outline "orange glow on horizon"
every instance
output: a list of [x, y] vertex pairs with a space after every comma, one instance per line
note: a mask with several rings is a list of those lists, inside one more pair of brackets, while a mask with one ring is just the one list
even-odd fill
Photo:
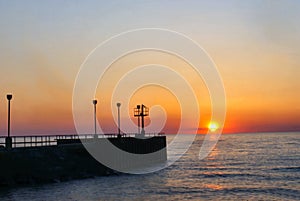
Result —
[[[12, 134], [18, 135], [34, 133], [75, 133], [72, 109], [73, 87], [82, 64], [95, 47], [101, 44], [105, 49], [109, 38], [122, 39], [115, 36], [130, 28], [136, 28], [144, 24], [164, 28], [168, 25], [175, 31], [186, 36], [199, 45], [209, 56], [215, 64], [224, 84], [227, 108], [224, 129], [221, 122], [217, 122], [224, 133], [271, 132], [300, 131], [300, 92], [299, 21], [299, 3], [272, 3], [268, 1], [260, 3], [252, 2], [247, 7], [242, 3], [230, 4], [226, 3], [222, 6], [216, 6], [212, 2], [187, 4], [183, 2], [176, 4], [165, 4], [173, 8], [165, 10], [165, 6], [159, 6], [155, 3], [138, 4], [134, 3], [124, 3], [126, 9], [117, 6], [110, 14], [111, 3], [103, 3], [81, 6], [76, 4], [71, 6], [66, 3], [57, 4], [50, 2], [46, 5], [20, 4], [9, 3], [1, 4], [3, 9], [1, 21], [0, 88], [0, 135], [6, 135], [7, 125], [7, 106], [6, 93], [13, 93], [11, 112]], [[89, 113], [93, 108], [91, 102], [93, 98], [98, 98], [97, 113], [98, 121], [105, 132], [116, 132], [117, 130], [113, 117], [116, 113], [115, 102], [120, 101], [122, 110], [121, 117], [124, 123], [125, 114], [131, 113], [132, 122], [136, 124], [136, 119], [132, 117], [132, 108], [137, 104], [145, 104], [150, 107], [159, 104], [166, 109], [167, 122], [163, 129], [167, 133], [176, 132], [180, 124], [182, 113], [180, 106], [168, 92], [152, 87], [138, 89], [134, 97], [129, 97], [126, 89], [145, 79], [147, 75], [139, 75], [132, 73], [135, 67], [151, 64], [165, 66], [168, 70], [177, 72], [178, 76], [148, 71], [148, 75], [167, 82], [184, 94], [188, 104], [194, 99], [179, 81], [185, 79], [194, 93], [200, 112], [198, 126], [191, 122], [196, 107], [189, 105], [187, 117], [182, 125], [187, 133], [197, 130], [199, 134], [207, 134], [209, 121], [218, 121], [212, 118], [212, 108], [209, 91], [201, 77], [191, 66], [189, 62], [179, 56], [159, 50], [150, 50], [145, 48], [141, 51], [128, 53], [111, 64], [102, 78], [99, 77], [98, 87], [93, 95], [85, 95], [86, 91], [82, 90], [82, 97], [90, 100], [79, 109], [84, 117], [87, 132], [92, 132], [93, 122]], [[151, 118], [146, 118], [146, 124], [161, 121], [165, 116], [154, 108]], [[128, 82], [122, 82], [116, 101], [112, 95], [116, 85], [128, 74], [132, 75]], [[106, 48], [108, 54], [106, 58], [96, 57], [103, 61], [108, 60], [115, 54]], [[197, 58], [202, 58], [192, 49], [188, 49], [185, 53], [192, 54]], [[125, 102], [130, 102], [128, 111], [123, 110]], [[95, 7], [104, 12], [89, 12]], [[141, 46], [148, 37], [139, 38]], [[135, 51], [129, 47], [132, 43], [128, 39], [128, 51]], [[132, 10], [137, 10], [137, 15], [132, 15]], [[234, 9], [228, 10], [223, 7], [229, 6]], [[147, 15], [154, 10], [156, 15]], [[170, 47], [176, 47], [175, 43], [170, 43]], [[52, 9], [61, 11], [53, 14]], [[95, 61], [95, 65], [102, 63]], [[81, 15], [86, 17], [78, 19]], [[179, 15], [181, 20], [176, 20]]]

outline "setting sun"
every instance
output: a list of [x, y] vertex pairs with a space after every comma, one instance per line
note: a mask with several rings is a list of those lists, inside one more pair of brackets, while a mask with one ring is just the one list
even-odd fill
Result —
[[208, 125], [208, 129], [213, 132], [217, 130], [219, 128], [218, 124], [214, 122], [210, 122]]

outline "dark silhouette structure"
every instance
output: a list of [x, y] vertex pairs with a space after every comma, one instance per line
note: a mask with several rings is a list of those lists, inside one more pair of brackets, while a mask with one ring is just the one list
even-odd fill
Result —
[[13, 148], [12, 147], [12, 139], [10, 135], [10, 102], [12, 98], [12, 94], [7, 94], [8, 106], [8, 127], [7, 129], [8, 135], [5, 140], [6, 147], [9, 149]]
[[[121, 168], [127, 171], [146, 168], [150, 166], [163, 163], [167, 160], [166, 141], [166, 137], [159, 133], [149, 134], [145, 135], [144, 124], [144, 117], [149, 115], [149, 109], [144, 105], [138, 105], [134, 112], [134, 116], [141, 118], [141, 123], [142, 129], [138, 138], [135, 132], [132, 137], [129, 133], [121, 133], [120, 124], [120, 111], [121, 103], [117, 103], [118, 111], [118, 134], [97, 134], [96, 120], [96, 109], [97, 101], [95, 98], [92, 102], [94, 106], [94, 133], [79, 135], [55, 135], [27, 136], [11, 136], [10, 131], [10, 102], [12, 99], [12, 94], [7, 94], [8, 106], [8, 135], [0, 137], [0, 187], [3, 186], [49, 182], [92, 177], [97, 176], [110, 175], [118, 173], [95, 159], [86, 148], [88, 147], [93, 150], [98, 150], [98, 154], [107, 159], [111, 160]], [[138, 159], [129, 157], [125, 157], [124, 152], [136, 154], [150, 154], [150, 158], [139, 157]], [[115, 147], [123, 151], [123, 152], [113, 152], [111, 146]], [[4, 146], [4, 137], [5, 139], [5, 148]]]
[[94, 107], [94, 138], [95, 138], [99, 137], [97, 135], [96, 120], [97, 119], [96, 116], [96, 107], [97, 101], [95, 98], [92, 103], [93, 103]]
[[140, 122], [140, 116], [141, 118], [141, 122], [142, 126], [141, 124], [142, 129], [140, 134], [143, 136], [145, 135], [144, 124], [144, 118], [145, 116], [149, 116], [149, 108], [142, 104], [143, 105], [137, 105], [136, 109], [135, 107], [134, 110], [134, 116], [137, 117], [138, 117], [138, 127], [141, 127], [139, 126]]
[[118, 111], [118, 137], [120, 138], [121, 137], [120, 124], [120, 109], [121, 103], [117, 103]]

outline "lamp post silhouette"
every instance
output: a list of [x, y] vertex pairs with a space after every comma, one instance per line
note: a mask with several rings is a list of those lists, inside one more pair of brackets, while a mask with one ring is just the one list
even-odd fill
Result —
[[96, 107], [97, 101], [95, 98], [92, 102], [94, 106], [94, 138], [95, 138], [99, 137], [97, 135], [96, 120]]
[[142, 119], [142, 128], [141, 133], [143, 137], [145, 135], [144, 124], [144, 116], [148, 115], [144, 113], [146, 106], [145, 107], [142, 103], [141, 107], [141, 111], [140, 115]]
[[[140, 116], [141, 115], [138, 115], [138, 134], [140, 134]], [[140, 109], [140, 105], [137, 105], [137, 110], [138, 114], [139, 114], [140, 114]]]
[[8, 106], [8, 129], [7, 127], [8, 136], [7, 136], [5, 141], [6, 145], [7, 150], [8, 149], [11, 149], [12, 147], [12, 139], [10, 135], [10, 102], [12, 98], [12, 94], [7, 94]]
[[120, 109], [121, 103], [117, 103], [118, 111], [118, 137], [121, 137], [120, 126]]

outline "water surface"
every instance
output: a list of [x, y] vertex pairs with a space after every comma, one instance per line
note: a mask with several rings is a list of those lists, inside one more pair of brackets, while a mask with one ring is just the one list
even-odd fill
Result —
[[254, 134], [246, 134], [222, 135], [216, 147], [206, 159], [202, 160], [198, 160], [198, 153], [204, 136], [197, 136], [196, 140], [189, 150], [181, 159], [171, 166], [161, 171], [154, 173], [142, 175], [124, 175], [101, 177], [79, 180], [50, 184], [4, 189], [0, 189], [0, 196], [2, 201], [9, 200], [22, 200], [26, 201], [49, 200], [57, 201], [60, 200], [83, 200], [87, 201], [104, 200], [300, 200], [300, 133], [258, 133]]

